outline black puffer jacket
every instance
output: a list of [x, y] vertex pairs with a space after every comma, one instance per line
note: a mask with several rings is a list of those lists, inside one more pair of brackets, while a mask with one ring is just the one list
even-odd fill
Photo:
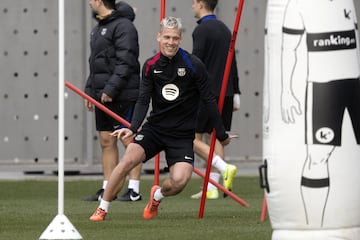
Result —
[[138, 34], [133, 22], [135, 18], [135, 14], [132, 7], [124, 2], [118, 2], [114, 11], [104, 19], [98, 20], [98, 24], [92, 30], [90, 38], [90, 42], [91, 54], [89, 60], [90, 73], [86, 83], [85, 92], [92, 97], [99, 101], [103, 92], [105, 93], [116, 102], [127, 100], [132, 101], [136, 101], [139, 92], [140, 74], [140, 65], [138, 60], [139, 54]]

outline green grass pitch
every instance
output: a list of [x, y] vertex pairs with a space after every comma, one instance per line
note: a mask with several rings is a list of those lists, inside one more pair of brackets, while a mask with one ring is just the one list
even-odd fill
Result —
[[[251, 205], [245, 208], [229, 197], [216, 200], [207, 200], [203, 218], [198, 217], [200, 205], [200, 200], [189, 199], [191, 195], [199, 191], [203, 183], [203, 179], [194, 177], [179, 195], [164, 199], [159, 208], [159, 214], [156, 218], [146, 221], [142, 219], [142, 212], [148, 200], [149, 191], [153, 182], [152, 177], [144, 177], [141, 181], [141, 190], [144, 200], [137, 202], [112, 202], [107, 219], [103, 222], [90, 222], [88, 219], [97, 206], [99, 202], [83, 202], [82, 198], [93, 193], [101, 184], [100, 180], [93, 180], [79, 178], [70, 180], [65, 177], [64, 204], [64, 213], [80, 234], [84, 240], [116, 240], [120, 239], [139, 240], [153, 240], [168, 239], [172, 240], [223, 239], [234, 240], [238, 239], [245, 240], [271, 240], [271, 227], [268, 219], [264, 222], [260, 222], [263, 196], [263, 191], [259, 188], [259, 177], [236, 177], [233, 192]], [[37, 180], [0, 180], [0, 188], [2, 193], [0, 199], [0, 240], [31, 240], [38, 239], [58, 213], [58, 187], [57, 178], [45, 180]], [[165, 176], [160, 175], [160, 183]]]

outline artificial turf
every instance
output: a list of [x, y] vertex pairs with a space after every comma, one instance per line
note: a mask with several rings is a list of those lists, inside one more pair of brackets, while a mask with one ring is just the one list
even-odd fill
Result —
[[[100, 180], [78, 179], [69, 179], [65, 177], [64, 204], [64, 213], [83, 239], [90, 240], [116, 240], [121, 239], [140, 240], [152, 240], [167, 239], [174, 240], [221, 239], [262, 240], [271, 239], [271, 228], [268, 218], [265, 222], [260, 221], [263, 196], [263, 191], [259, 188], [259, 177], [235, 177], [233, 192], [251, 205], [245, 208], [229, 197], [216, 200], [206, 200], [203, 218], [199, 218], [200, 200], [191, 199], [190, 196], [200, 190], [204, 180], [194, 177], [179, 195], [164, 199], [159, 208], [159, 214], [156, 218], [146, 221], [142, 219], [142, 212], [147, 202], [150, 189], [153, 183], [152, 178], [142, 178], [141, 183], [142, 201], [134, 202], [113, 202], [110, 207], [108, 216], [104, 222], [92, 222], [87, 219], [97, 207], [99, 202], [88, 202], [82, 201], [83, 197], [93, 193], [101, 183]], [[0, 199], [0, 240], [21, 240], [38, 239], [58, 213], [58, 187], [57, 178], [43, 180], [39, 177], [39, 180], [0, 180], [0, 187], [2, 193]], [[164, 177], [160, 175], [160, 184]]]

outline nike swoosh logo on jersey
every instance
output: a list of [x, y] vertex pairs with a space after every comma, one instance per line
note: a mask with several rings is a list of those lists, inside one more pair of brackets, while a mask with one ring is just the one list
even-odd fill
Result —
[[187, 156], [183, 157], [188, 160], [192, 160], [192, 157]]
[[161, 70], [154, 70], [154, 72], [155, 74], [164, 72]]

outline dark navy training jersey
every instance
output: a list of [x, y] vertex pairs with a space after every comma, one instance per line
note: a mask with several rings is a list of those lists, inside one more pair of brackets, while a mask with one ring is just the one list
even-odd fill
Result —
[[154, 127], [159, 131], [176, 136], [187, 136], [194, 135], [198, 107], [200, 99], [202, 99], [214, 123], [218, 139], [224, 141], [227, 137], [218, 110], [215, 97], [211, 92], [206, 69], [203, 63], [195, 56], [180, 48], [174, 57], [171, 59], [159, 53], [146, 61], [143, 66], [139, 97], [136, 105], [131, 127], [130, 129], [134, 132], [140, 127], [146, 115], [151, 99], [152, 109], [146, 123]]

